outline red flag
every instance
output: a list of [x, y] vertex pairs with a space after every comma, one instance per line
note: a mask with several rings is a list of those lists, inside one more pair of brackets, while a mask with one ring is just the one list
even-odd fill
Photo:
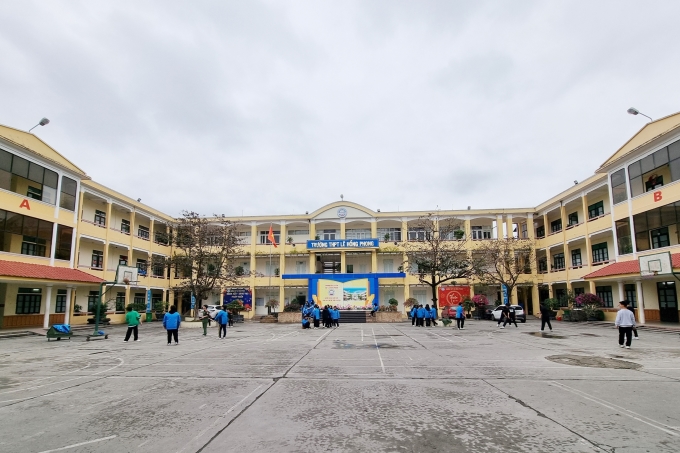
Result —
[[271, 223], [270, 225], [270, 229], [268, 235], [268, 239], [276, 249], [277, 246], [277, 243], [276, 243], [274, 234], [273, 229]]

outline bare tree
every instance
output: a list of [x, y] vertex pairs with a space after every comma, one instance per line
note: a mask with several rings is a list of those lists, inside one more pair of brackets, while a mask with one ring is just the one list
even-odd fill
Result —
[[432, 292], [432, 303], [435, 308], [437, 307], [438, 294], [437, 290], [440, 285], [447, 283], [453, 283], [457, 279], [468, 279], [472, 273], [471, 261], [468, 255], [468, 240], [465, 236], [463, 221], [455, 218], [447, 218], [441, 219], [432, 212], [418, 219], [409, 232], [409, 240], [403, 243], [406, 259], [403, 264], [403, 268], [417, 274], [420, 282], [429, 286]]
[[530, 274], [535, 265], [535, 241], [528, 239], [502, 238], [500, 239], [480, 241], [473, 250], [472, 259], [473, 276], [485, 285], [505, 285], [509, 300], [522, 275]]
[[172, 289], [176, 292], [192, 292], [199, 304], [213, 293], [228, 285], [238, 284], [244, 272], [237, 272], [234, 265], [235, 256], [243, 255], [236, 235], [235, 226], [222, 215], [215, 215], [211, 218], [206, 218], [193, 211], [183, 211], [175, 226], [175, 230], [171, 240], [174, 247], [172, 256], [164, 261], [164, 265], [174, 269], [179, 279], [177, 283]]

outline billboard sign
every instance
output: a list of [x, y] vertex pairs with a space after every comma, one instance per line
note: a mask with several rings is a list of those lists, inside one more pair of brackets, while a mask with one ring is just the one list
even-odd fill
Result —
[[441, 286], [438, 288], [438, 292], [439, 306], [442, 307], [453, 306], [457, 306], [461, 302], [467, 297], [470, 297], [470, 286]]
[[229, 288], [224, 291], [223, 296], [223, 304], [228, 304], [237, 300], [243, 302], [244, 307], [247, 311], [252, 309], [252, 291], [248, 288]]

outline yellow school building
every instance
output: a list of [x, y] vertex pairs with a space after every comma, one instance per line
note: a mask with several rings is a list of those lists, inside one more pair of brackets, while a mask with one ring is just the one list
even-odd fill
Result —
[[[166, 257], [174, 253], [168, 239], [175, 218], [93, 181], [86, 172], [33, 134], [0, 124], [0, 230], [2, 238], [0, 253], [0, 328], [47, 327], [55, 323], [86, 324], [93, 314], [89, 311], [96, 301], [100, 282], [113, 281], [119, 263], [142, 269], [137, 284], [112, 286], [105, 297], [111, 323], [122, 323], [126, 304], [177, 305], [188, 311], [191, 298], [173, 292], [175, 275], [167, 269], [149, 266], [155, 256]], [[523, 305], [529, 314], [538, 314], [539, 302], [550, 297], [561, 298], [570, 290], [576, 293], [595, 293], [603, 299], [606, 318], [612, 320], [619, 300], [627, 300], [634, 304], [640, 321], [678, 322], [677, 279], [669, 272], [641, 276], [639, 259], [651, 255], [667, 258], [674, 270], [680, 271], [680, 168], [680, 112], [648, 123], [607, 158], [591, 177], [536, 205], [506, 209], [477, 209], [438, 211], [439, 218], [454, 217], [464, 222], [464, 235], [473, 250], [476, 242], [508, 237], [535, 239], [536, 264], [511, 296], [512, 302]], [[338, 282], [323, 287], [341, 302], [360, 299], [370, 292], [382, 305], [395, 298], [405, 315], [404, 301], [412, 297], [425, 304], [431, 299], [430, 290], [401, 265], [405, 260], [404, 242], [419, 240], [418, 219], [429, 211], [381, 212], [343, 199], [303, 214], [232, 218], [242, 245], [242, 253], [235, 259], [245, 275], [238, 287], [220, 289], [204, 303], [221, 304], [226, 294], [250, 294], [253, 308], [245, 317], [267, 315], [266, 301], [274, 297], [284, 305], [298, 296], [311, 297], [321, 281]], [[272, 248], [267, 237], [271, 224], [278, 247]], [[475, 281], [458, 281], [458, 285], [470, 285], [473, 293]]]

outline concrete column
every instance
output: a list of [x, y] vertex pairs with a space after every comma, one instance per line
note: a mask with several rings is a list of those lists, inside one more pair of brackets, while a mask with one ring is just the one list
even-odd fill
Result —
[[372, 250], [371, 253], [371, 272], [374, 273], [378, 272], [377, 256], [377, 252], [376, 250]]
[[533, 213], [529, 213], [527, 216], [527, 227], [528, 239], [533, 240], [535, 239], [535, 231], [534, 224]]
[[407, 241], [408, 237], [408, 222], [406, 218], [402, 218], [402, 224], [401, 228], [402, 232], [402, 241]]
[[49, 320], [51, 309], [52, 289], [52, 285], [46, 285], [45, 302], [45, 310], [43, 328], [45, 329], [49, 329]]
[[69, 324], [70, 322], [71, 308], [73, 305], [71, 302], [72, 296], [72, 289], [71, 287], [67, 287], [66, 292], [66, 300], [65, 315], [64, 324]]
[[51, 241], [50, 254], [50, 266], [54, 265], [55, 256], [56, 252], [57, 234], [57, 231], [58, 223], [54, 221], [53, 226], [52, 237]]
[[345, 251], [341, 251], [340, 253], [341, 263], [341, 273], [346, 273], [346, 253]]
[[313, 274], [316, 273], [316, 254], [312, 252], [309, 255], [309, 273]]
[[[257, 269], [256, 252], [256, 247], [259, 241], [258, 229], [256, 224], [254, 221], [251, 225], [251, 240], [250, 251], [251, 249], [250, 258], [251, 282], [251, 287], [254, 281], [254, 273]], [[253, 313], [254, 311], [254, 306], [253, 307]], [[254, 304], [254, 299], [252, 303]]]
[[639, 324], [645, 324], [644, 301], [642, 284], [640, 280], [636, 280], [636, 291], [638, 307], [638, 318]]
[[[149, 242], [151, 243], [155, 242], [155, 222], [154, 218], [150, 218], [149, 229]], [[151, 245], [149, 245], [149, 248], [151, 248]]]
[[[624, 297], [625, 292], [624, 291], [624, 285], [623, 281], [619, 281], [617, 282], [618, 288], [618, 293], [619, 297], [618, 301], [622, 301], [625, 300]], [[614, 306], [617, 306], [617, 301], [614, 301]]]
[[509, 213], [506, 217], [506, 222], [507, 238], [512, 238], [514, 237], [513, 232], [513, 216]]
[[497, 239], [501, 239], [505, 237], [503, 230], [503, 219], [502, 215], [497, 215], [496, 220], [496, 237]]
[[535, 316], [536, 315], [541, 312], [540, 311], [540, 303], [539, 288], [537, 284], [532, 285], [532, 312]]
[[549, 228], [548, 217], [547, 212], [543, 215], [544, 225], [544, 237], [546, 237], [548, 236], [550, 232]]
[[549, 298], [553, 298], [554, 294], [553, 289], [553, 284], [551, 283], [548, 284], [549, 294]]
[[371, 230], [371, 238], [375, 238], [382, 239], [384, 238], [378, 238], [377, 227], [377, 219], [372, 219], [371, 222], [370, 226]]
[[589, 281], [589, 290], [591, 294], [596, 294], [596, 283], [593, 281]]
[[[133, 238], [136, 234], [136, 212], [133, 208], [130, 212], [130, 244], [132, 247], [132, 240]], [[131, 255], [130, 258], [131, 260]]]
[[552, 272], [552, 259], [550, 251], [550, 247], [546, 247], [546, 257], [547, 271], [548, 273]]
[[310, 238], [312, 240], [314, 240], [316, 237], [316, 229], [314, 221], [311, 221], [309, 224]]
[[342, 240], [346, 239], [346, 228], [345, 219], [340, 219], [340, 239], [342, 239]]
[[[280, 242], [285, 245], [282, 245], [277, 249], [279, 254], [279, 275], [283, 275], [285, 271], [286, 260], [285, 259], [285, 250], [287, 239], [287, 230], [285, 222], [282, 221], [280, 225]], [[279, 282], [280, 286], [283, 287], [283, 279], [281, 278]], [[280, 307], [284, 306], [283, 305], [283, 300], [280, 300]]]
[[467, 240], [471, 240], [471, 220], [469, 219], [465, 219], [464, 222], [465, 239]]
[[[409, 297], [410, 299], [410, 288], [407, 282], [406, 284], [405, 282], [404, 287], [403, 293], [404, 297], [404, 303]], [[407, 311], [407, 309], [404, 305], [404, 313], [408, 312]]]

